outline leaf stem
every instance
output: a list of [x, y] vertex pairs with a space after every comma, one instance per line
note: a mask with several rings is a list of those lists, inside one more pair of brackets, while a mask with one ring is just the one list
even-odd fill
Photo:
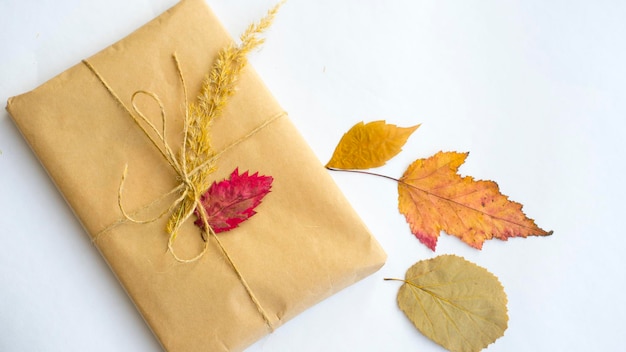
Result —
[[385, 175], [370, 172], [366, 171], [350, 169], [341, 169], [329, 167], [325, 168], [332, 171], [338, 171], [356, 173], [369, 175], [376, 176], [388, 179], [400, 183], [404, 183], [404, 182], [398, 179]]
[[403, 279], [393, 278], [385, 278], [382, 280], [389, 281], [399, 281], [405, 283], [407, 283], [407, 281]]

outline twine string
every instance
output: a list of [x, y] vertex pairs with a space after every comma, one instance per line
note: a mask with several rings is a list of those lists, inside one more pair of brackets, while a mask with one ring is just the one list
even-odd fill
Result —
[[167, 157], [150, 134], [146, 130], [143, 125], [139, 122], [132, 112], [123, 102], [115, 92], [108, 84], [96, 69], [86, 60], [82, 60], [82, 63], [86, 65], [89, 69], [98, 79], [103, 85], [109, 93], [116, 101], [127, 113], [131, 117], [135, 123], [144, 133], [150, 140], [154, 146], [161, 154], [166, 160]]
[[[197, 190], [191, 178], [214, 163], [227, 151], [241, 143], [260, 131], [284, 115], [284, 111], [268, 119], [245, 135], [231, 143], [219, 152], [213, 155], [191, 171], [187, 171], [186, 153], [187, 149], [187, 138], [189, 131], [189, 118], [188, 99], [186, 85], [179, 60], [174, 52], [173, 57], [179, 78], [183, 87], [183, 96], [185, 103], [185, 117], [183, 125], [183, 132], [184, 136], [179, 161], [166, 140], [167, 116], [163, 103], [157, 94], [149, 91], [139, 90], [133, 93], [131, 99], [132, 110], [128, 108], [93, 65], [86, 60], [82, 61], [85, 65], [95, 76], [114, 99], [133, 120], [177, 175], [180, 184], [154, 201], [132, 214], [125, 209], [123, 199], [124, 184], [128, 173], [128, 164], [125, 165], [118, 190], [118, 205], [122, 215], [121, 219], [106, 227], [95, 236], [95, 240], [102, 234], [128, 221], [134, 223], [145, 224], [154, 222], [167, 214], [176, 213], [176, 220], [170, 232], [167, 248], [176, 261], [183, 263], [192, 263], [203, 257], [209, 249], [209, 239], [203, 236], [204, 245], [201, 251], [194, 257], [187, 259], [179, 257], [174, 250], [174, 243], [181, 226], [197, 211], [205, 232], [214, 240], [223, 255], [237, 276], [239, 280], [265, 322], [270, 331], [274, 331], [274, 326], [269, 317], [232, 258], [209, 223], [208, 215], [201, 201], [201, 190]], [[139, 95], [145, 95], [157, 103], [161, 117], [161, 131], [138, 108], [135, 101]], [[154, 205], [176, 193], [181, 193], [170, 205], [155, 217], [147, 219], [137, 219], [134, 215]], [[192, 199], [193, 206], [187, 207], [183, 206], [184, 199]]]

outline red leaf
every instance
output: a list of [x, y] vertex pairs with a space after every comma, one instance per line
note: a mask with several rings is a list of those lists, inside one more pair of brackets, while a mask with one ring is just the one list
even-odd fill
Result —
[[[208, 222], [215, 233], [218, 233], [231, 230], [255, 214], [254, 208], [258, 206], [265, 195], [269, 193], [273, 179], [271, 176], [259, 176], [257, 172], [249, 176], [247, 171], [240, 175], [237, 168], [232, 173], [229, 178], [218, 183], [214, 182], [208, 190], [202, 195], [200, 200], [208, 216]], [[201, 228], [205, 228], [197, 208], [194, 214], [199, 218], [193, 223]]]

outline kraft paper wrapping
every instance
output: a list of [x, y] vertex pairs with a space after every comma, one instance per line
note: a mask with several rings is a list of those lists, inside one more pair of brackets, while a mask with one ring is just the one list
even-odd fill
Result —
[[[167, 250], [168, 235], [164, 229], [168, 216], [147, 224], [123, 223], [117, 196], [123, 168], [128, 165], [123, 201], [126, 208], [141, 218], [150, 218], [170, 205], [173, 197], [154, 203], [179, 184], [175, 173], [128, 115], [84, 64], [80, 63], [28, 93], [9, 99], [7, 109], [22, 133], [165, 349], [169, 351], [235, 351], [243, 349], [271, 331], [213, 239], [207, 254], [195, 263], [178, 263]], [[274, 326], [278, 326], [314, 304], [377, 270], [385, 262], [385, 255], [287, 117], [282, 116], [224, 153], [217, 163], [216, 180], [224, 179], [236, 168], [273, 176], [272, 190], [257, 209], [258, 213], [236, 229], [218, 235]], [[195, 97], [217, 54], [231, 39], [202, 0], [187, 0], [179, 4], [124, 39], [88, 59], [126, 105], [135, 91], [146, 90], [155, 93], [163, 102], [167, 117], [167, 141], [177, 151], [182, 143], [183, 91], [171, 54], [177, 52], [191, 100]], [[214, 149], [220, 151], [273, 117], [284, 113], [252, 69], [246, 68], [240, 79], [237, 92], [213, 127]], [[204, 247], [199, 229], [188, 220], [174, 245], [180, 256], [192, 257]], [[139, 108], [161, 129], [160, 111], [153, 100], [138, 99]]]

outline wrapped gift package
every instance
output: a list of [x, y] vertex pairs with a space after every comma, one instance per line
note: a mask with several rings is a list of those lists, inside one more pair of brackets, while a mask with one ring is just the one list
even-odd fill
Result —
[[[190, 263], [177, 262], [168, 249], [167, 216], [156, 217], [178, 195], [170, 193], [181, 181], [123, 106], [135, 106], [158, 130], [165, 129], [166, 142], [178, 153], [184, 137], [185, 93], [173, 55], [177, 56], [190, 98], [196, 96], [219, 51], [232, 41], [203, 0], [185, 0], [123, 39], [84, 61], [77, 57], [77, 64], [34, 90], [10, 99], [7, 108], [21, 132], [164, 348], [169, 351], [240, 351], [307, 308], [379, 269], [387, 257], [252, 68], [245, 68], [223, 113], [212, 126], [213, 147], [222, 152], [211, 175], [218, 183], [236, 169], [273, 176], [272, 190], [256, 209], [257, 214], [233, 230], [218, 234], [221, 244], [240, 273], [240, 278], [213, 238], [203, 239], [200, 229], [188, 220], [182, 227], [174, 244], [180, 257], [193, 257], [208, 243], [208, 249], [202, 257]], [[120, 207], [120, 201], [127, 211], [139, 218], [158, 220], [139, 223], [127, 221]], [[133, 93], [144, 90], [158, 96], [162, 109], [151, 99], [141, 96], [131, 101]], [[123, 173], [125, 177], [122, 198], [119, 193]], [[165, 111], [167, 125], [163, 126], [161, 111]]]

